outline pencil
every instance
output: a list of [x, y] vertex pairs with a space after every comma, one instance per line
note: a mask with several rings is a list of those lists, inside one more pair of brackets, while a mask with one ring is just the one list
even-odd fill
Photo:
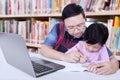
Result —
[[81, 56], [81, 57], [85, 57], [84, 56], [77, 46], [76, 47], [77, 51], [80, 52]]

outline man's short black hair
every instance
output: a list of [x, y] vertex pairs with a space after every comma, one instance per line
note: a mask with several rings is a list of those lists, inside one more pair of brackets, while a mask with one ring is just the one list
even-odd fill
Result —
[[94, 23], [90, 25], [85, 31], [84, 35], [84, 39], [88, 44], [92, 44], [101, 43], [99, 44], [104, 45], [106, 43], [109, 33], [108, 34], [108, 29], [104, 24], [100, 23]]
[[83, 15], [83, 18], [85, 18], [85, 16], [83, 8], [81, 6], [74, 3], [70, 3], [72, 4], [68, 4], [63, 10], [62, 15], [62, 19], [65, 20], [67, 18], [75, 16], [81, 14]]

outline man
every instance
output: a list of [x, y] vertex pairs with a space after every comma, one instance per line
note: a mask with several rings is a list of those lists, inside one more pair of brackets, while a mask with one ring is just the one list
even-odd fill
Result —
[[[50, 58], [58, 60], [60, 60], [68, 62], [79, 62], [80, 57], [82, 57], [82, 53], [74, 52], [72, 52], [68, 54], [64, 54], [67, 50], [75, 45], [78, 41], [83, 40], [83, 37], [85, 29], [86, 29], [85, 24], [85, 15], [83, 10], [81, 6], [74, 4], [71, 4], [67, 5], [64, 9], [62, 13], [62, 18], [64, 22], [65, 29], [64, 30], [64, 35], [63, 39], [61, 43], [58, 47], [56, 51], [54, 48], [57, 42], [60, 32], [59, 28], [60, 26], [60, 24], [56, 24], [48, 35], [43, 45], [40, 50], [40, 52], [42, 55], [47, 57]], [[90, 71], [94, 73], [104, 75], [113, 73], [117, 71], [118, 69], [118, 62], [114, 57], [110, 51], [108, 49], [108, 51], [110, 58], [110, 62], [106, 62], [97, 64], [93, 63], [87, 66], [89, 70]], [[91, 67], [96, 67], [93, 69], [97, 69], [95, 70], [91, 70]]]

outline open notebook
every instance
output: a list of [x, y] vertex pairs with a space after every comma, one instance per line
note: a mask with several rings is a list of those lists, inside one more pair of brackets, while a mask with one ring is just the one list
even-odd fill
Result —
[[[56, 63], [58, 63], [65, 66], [65, 68], [61, 70], [58, 71], [63, 71], [63, 72], [66, 72], [67, 71], [67, 72], [83, 72], [83, 71], [88, 71], [87, 68], [83, 67], [84, 66], [87, 65], [88, 63], [85, 64], [80, 64], [80, 63], [69, 63], [70, 62], [58, 61], [58, 60], [53, 60], [53, 59], [50, 59], [43, 56], [39, 54], [36, 54], [36, 55], [30, 54], [32, 57], [38, 57], [38, 60], [39, 60], [39, 58], [45, 59], [45, 60], [51, 61]], [[37, 59], [37, 58], [36, 58]], [[36, 61], [37, 61], [37, 60]]]
[[86, 67], [84, 66], [87, 64], [74, 63], [69, 63], [65, 62], [63, 63], [65, 67], [65, 68], [59, 71], [64, 71], [77, 72], [81, 72], [88, 71]]

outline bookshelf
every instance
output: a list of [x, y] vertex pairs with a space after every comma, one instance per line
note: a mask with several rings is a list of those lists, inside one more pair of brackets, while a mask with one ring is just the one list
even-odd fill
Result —
[[[47, 21], [48, 23], [47, 28], [49, 28], [48, 32], [49, 32], [51, 28], [52, 28], [50, 23], [52, 18], [61, 19], [62, 14], [61, 13], [61, 12], [65, 5], [67, 5], [69, 3], [75, 2], [80, 5], [86, 10], [87, 6], [84, 6], [87, 5], [88, 3], [84, 1], [91, 1], [89, 0], [56, 0], [56, 2], [59, 1], [57, 2], [61, 1], [61, 6], [58, 2], [58, 4], [53, 0], [44, 0], [46, 1], [42, 0], [4, 0], [2, 1], [0, 1], [0, 4], [3, 6], [7, 7], [7, 9], [3, 7], [2, 9], [0, 6], [0, 10], [5, 12], [0, 12], [0, 20], [4, 20], [2, 21], [9, 20], [15, 20], [15, 22], [18, 21], [17, 23], [19, 23], [20, 20], [20, 23], [24, 21], [25, 23], [23, 23], [24, 25], [27, 21], [31, 23], [30, 24], [35, 26], [34, 22], [36, 22], [38, 24], [37, 22], [42, 21], [43, 23]], [[89, 12], [85, 12], [86, 17], [89, 18], [97, 19], [99, 21], [107, 22], [109, 18], [110, 19], [114, 19], [116, 15], [117, 16], [120, 16], [120, 9], [117, 10], [113, 9], [113, 10], [106, 11], [104, 10], [105, 11]], [[41, 47], [42, 42], [44, 41], [45, 37], [47, 34], [48, 33], [43, 33], [45, 32], [47, 31], [45, 31], [41, 33], [45, 35], [41, 37], [43, 37], [42, 40], [41, 38], [39, 44], [37, 41], [37, 43], [30, 41], [30, 43], [28, 42], [26, 42], [26, 45], [29, 47], [37, 48]], [[120, 60], [120, 57], [119, 56], [115, 57], [119, 60]], [[41, 1], [41, 4], [36, 4], [36, 3], [40, 2], [38, 1]], [[97, 2], [93, 5], [95, 5], [98, 7], [99, 7], [97, 3], [97, 5], [96, 4]], [[46, 7], [45, 4], [48, 4], [47, 8], [44, 7]], [[15, 6], [18, 5], [19, 5], [20, 9], [19, 11], [18, 6]], [[22, 3], [25, 4], [25, 3], [27, 4], [22, 6]], [[96, 1], [103, 1], [101, 0], [94, 0]], [[8, 2], [8, 5], [6, 5], [6, 1]], [[33, 37], [37, 40], [39, 38]], [[49, 4], [55, 4], [51, 6]], [[18, 2], [15, 2], [15, 4], [14, 3], [14, 1], [16, 1]], [[27, 9], [23, 8], [26, 7]], [[32, 32], [31, 35], [29, 36], [32, 36]], [[37, 10], [36, 8], [37, 5]], [[82, 4], [86, 4], [84, 5]], [[112, 7], [114, 8], [114, 6]], [[92, 8], [91, 6], [90, 8]], [[23, 34], [22, 32], [21, 34]], [[39, 33], [35, 33], [37, 34]], [[40, 35], [36, 35], [38, 36]], [[24, 2], [25, 1], [27, 2]], [[50, 1], [52, 2], [49, 2]]]
[[[47, 17], [47, 18], [52, 17], [60, 17], [63, 15], [60, 13], [55, 13], [53, 14], [31, 14], [17, 15], [0, 15], [0, 19], [9, 18], [35, 18], [40, 17], [38, 18], [42, 17], [40, 18], [44, 17], [42, 18]], [[113, 16], [120, 16], [120, 11], [103, 11], [99, 12], [85, 12], [86, 17], [93, 17], [106, 16], [110, 16], [108, 17]]]
[[4, 19], [9, 18], [7, 19], [16, 18], [43, 18], [56, 17], [61, 17], [61, 14], [59, 13], [57, 14], [34, 14], [30, 15], [32, 14], [28, 15], [30, 14], [26, 15], [27, 14], [23, 15], [0, 15], [0, 19], [2, 19], [6, 18]]
[[[57, 13], [53, 14], [29, 14], [25, 15], [27, 14], [23, 15], [0, 15], [0, 20], [4, 19], [3, 20], [9, 19], [7, 20], [16, 19], [26, 19], [24, 20], [29, 19], [33, 19], [40, 18], [40, 20], [43, 19], [45, 19], [49, 21], [51, 17], [52, 18], [61, 18], [62, 14], [61, 16], [61, 13]], [[105, 20], [115, 16], [120, 16], [120, 11], [104, 11], [102, 12], [85, 12], [87, 18], [99, 18], [97, 19], [101, 18], [104, 18]], [[31, 43], [29, 44], [27, 43], [28, 46], [32, 45], [34, 47], [41, 47], [36, 44], [37, 45], [35, 45]]]
[[85, 13], [87, 17], [96, 16], [96, 17], [101, 16], [120, 16], [120, 11], [102, 11], [100, 12], [85, 12]]

